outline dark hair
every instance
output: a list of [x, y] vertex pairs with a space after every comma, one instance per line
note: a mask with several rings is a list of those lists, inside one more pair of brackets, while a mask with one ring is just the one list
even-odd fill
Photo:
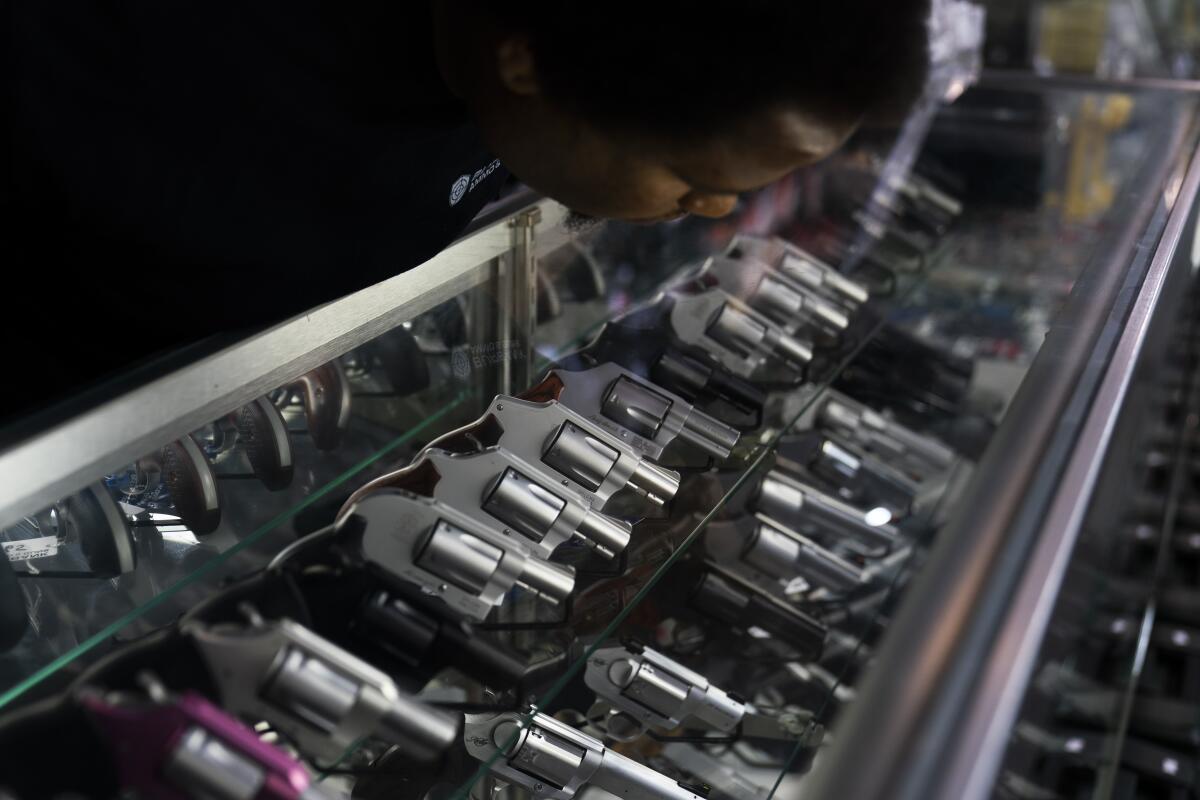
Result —
[[668, 134], [688, 134], [703, 125], [711, 130], [719, 120], [735, 121], [759, 109], [776, 105], [799, 107], [838, 117], [903, 113], [916, 99], [924, 83], [927, 66], [929, 0], [747, 0], [721, 5], [671, 0], [611, 0], [602, 3], [577, 0], [527, 0], [523, 3], [491, 5], [502, 25], [529, 35], [541, 83], [549, 99], [588, 118]]

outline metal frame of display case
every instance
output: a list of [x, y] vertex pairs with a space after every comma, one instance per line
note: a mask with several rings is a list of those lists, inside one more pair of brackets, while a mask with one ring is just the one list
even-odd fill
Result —
[[[498, 209], [503, 215], [468, 233], [432, 259], [397, 276], [297, 316], [108, 401], [22, 441], [0, 453], [0, 528], [49, 504], [150, 451], [254, 400], [259, 396], [471, 288], [494, 281], [499, 311], [489, 320], [498, 339], [512, 337], [530, 349], [536, 320], [536, 264], [534, 239], [538, 231], [556, 227], [565, 213], [560, 205], [522, 193]], [[530, 375], [516, 374], [533, 362], [528, 351], [525, 358], [507, 360], [501, 389], [527, 385]]]
[[1188, 281], [1200, 260], [1195, 240], [1200, 184], [1200, 150], [1177, 152], [1195, 141], [1194, 119], [1172, 133], [1171, 148], [1180, 158], [1165, 161], [1163, 174], [1145, 176], [1144, 187], [1168, 186], [1165, 194], [1150, 189], [1137, 198], [1126, 240], [1112, 243], [1111, 256], [1082, 277], [1044, 347], [1037, 356], [974, 479], [889, 630], [877, 660], [888, 669], [875, 669], [848, 716], [839, 722], [837, 742], [817, 766], [805, 789], [814, 797], [852, 797], [858, 800], [971, 800], [990, 796], [1004, 752], [1125, 396], [1143, 354], [1152, 323], [1170, 318], [1184, 292], [1165, 290]]

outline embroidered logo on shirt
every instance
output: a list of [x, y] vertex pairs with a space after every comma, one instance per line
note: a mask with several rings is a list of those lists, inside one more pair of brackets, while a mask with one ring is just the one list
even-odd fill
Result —
[[449, 201], [451, 206], [453, 206], [460, 202], [467, 192], [470, 182], [470, 176], [464, 174], [455, 181], [451, 188]]
[[478, 170], [472, 175], [463, 175], [456, 179], [451, 188], [449, 201], [451, 206], [457, 205], [467, 193], [474, 190], [478, 184], [487, 178], [501, 166], [500, 159], [496, 159], [484, 167]]

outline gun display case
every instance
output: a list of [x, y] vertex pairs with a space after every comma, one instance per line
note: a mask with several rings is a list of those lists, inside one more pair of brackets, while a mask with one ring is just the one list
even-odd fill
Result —
[[942, 110], [902, 170], [895, 167], [895, 136], [862, 132], [836, 157], [744, 198], [731, 218], [568, 230], [561, 206], [520, 191], [494, 205], [456, 244], [418, 268], [172, 369], [49, 424], [26, 423], [0, 459], [0, 788], [18, 800], [44, 796], [458, 798], [960, 798], [1191, 797], [1195, 770], [1196, 553], [1193, 446], [1196, 440], [1197, 115], [1194, 95], [1169, 89], [982, 87]]

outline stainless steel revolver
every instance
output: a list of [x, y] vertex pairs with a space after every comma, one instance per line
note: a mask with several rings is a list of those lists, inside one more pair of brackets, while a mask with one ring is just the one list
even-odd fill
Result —
[[817, 257], [781, 238], [738, 235], [730, 245], [726, 253], [735, 258], [747, 258], [757, 260], [777, 269], [794, 280], [832, 301], [852, 310], [868, 301], [869, 293], [866, 287], [842, 274]]
[[567, 599], [574, 587], [574, 572], [572, 568], [544, 561], [523, 539], [507, 536], [442, 502], [396, 489], [381, 489], [368, 493], [354, 505], [343, 519], [360, 518], [358, 547], [364, 559], [386, 573], [400, 577], [420, 587], [425, 593], [442, 598], [454, 610], [473, 620], [482, 621], [514, 586], [520, 585], [555, 603]]
[[486, 762], [500, 751], [500, 756], [490, 766], [491, 771], [507, 782], [523, 787], [537, 800], [568, 800], [589, 784], [621, 797], [643, 800], [705, 800], [699, 787], [692, 788], [612, 750], [596, 739], [551, 717], [536, 712], [527, 724], [516, 711], [492, 715], [468, 715], [464, 730], [466, 749], [473, 757]]
[[552, 369], [543, 381], [524, 394], [523, 398], [537, 401], [556, 400], [615, 436], [650, 459], [660, 459], [665, 448], [678, 437], [717, 459], [727, 458], [739, 440], [740, 432], [701, 411], [683, 398], [614, 363], [606, 363], [587, 370], [575, 371]]
[[250, 624], [221, 624], [185, 623], [182, 630], [195, 644], [210, 671], [225, 709], [245, 719], [267, 721], [310, 757], [333, 761], [358, 739], [371, 735], [399, 746], [417, 760], [430, 760], [439, 756], [456, 740], [459, 724], [454, 716], [427, 706], [399, 690], [391, 678], [369, 664], [289, 619], [268, 622], [249, 610]]
[[630, 643], [596, 650], [588, 660], [584, 677], [586, 685], [613, 709], [604, 723], [606, 734], [620, 741], [632, 740], [651, 727], [673, 731], [693, 719], [719, 731], [731, 732], [739, 728], [742, 735], [761, 738], [797, 740], [819, 738], [822, 732], [814, 732], [811, 712], [799, 711], [773, 716], [763, 715], [752, 705], [734, 697], [711, 684], [706, 677], [649, 648]]
[[408, 466], [370, 482], [354, 493], [344, 506], [339, 518], [343, 518], [350, 508], [381, 489], [397, 488], [430, 497], [460, 511], [468, 517], [548, 556], [563, 542], [574, 538], [610, 559], [628, 545], [632, 529], [629, 523], [602, 513], [572, 488], [569, 480], [554, 478], [546, 467], [528, 461], [501, 447], [490, 447], [475, 452], [455, 453], [430, 447]]
[[852, 315], [846, 308], [828, 299], [815, 290], [780, 270], [756, 259], [736, 259], [725, 256], [716, 256], [708, 259], [701, 269], [699, 276], [712, 276], [723, 290], [745, 302], [780, 326], [789, 334], [794, 336], [802, 331], [814, 330], [835, 336], [842, 334], [850, 325]]
[[752, 377], [773, 360], [798, 373], [802, 372], [813, 358], [811, 343], [797, 339], [769, 318], [721, 289], [711, 288], [701, 292], [692, 294], [679, 292], [672, 292], [673, 305], [670, 315], [670, 324], [679, 340], [707, 351], [713, 359], [735, 374], [745, 378]]

